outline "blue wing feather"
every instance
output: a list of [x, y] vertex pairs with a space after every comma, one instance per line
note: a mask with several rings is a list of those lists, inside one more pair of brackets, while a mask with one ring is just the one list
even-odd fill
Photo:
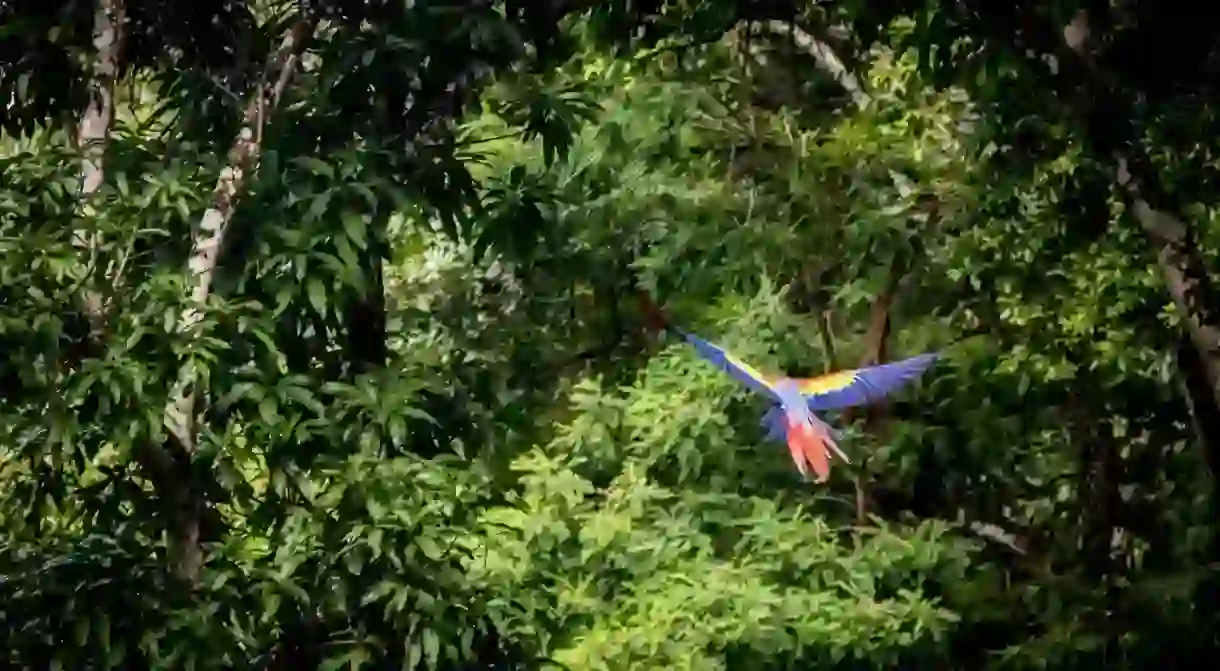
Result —
[[776, 395], [757, 370], [728, 353], [724, 350], [687, 332], [678, 330], [701, 356], [728, 374], [754, 391], [776, 399]]
[[821, 411], [868, 404], [881, 399], [917, 378], [938, 358], [939, 353], [928, 353], [897, 362], [849, 371], [851, 381], [839, 388], [805, 394], [810, 411]]
[[787, 443], [787, 430], [785, 413], [781, 405], [775, 404], [763, 414], [760, 424], [766, 431], [765, 440], [777, 441]]

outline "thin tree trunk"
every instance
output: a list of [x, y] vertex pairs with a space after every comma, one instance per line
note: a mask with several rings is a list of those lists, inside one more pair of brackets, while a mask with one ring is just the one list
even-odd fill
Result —
[[[1209, 381], [1203, 373], [1205, 366], [1198, 360], [1198, 349], [1184, 338], [1178, 347], [1177, 356], [1179, 369], [1183, 372], [1182, 381], [1184, 396], [1189, 404], [1196, 434], [1203, 444], [1209, 446], [1220, 445], [1220, 414], [1199, 412], [1195, 399], [1210, 399]], [[1220, 578], [1215, 577], [1214, 572], [1208, 571], [1194, 588], [1192, 598], [1196, 612], [1215, 617], [1216, 604], [1220, 602]], [[1220, 556], [1220, 533], [1212, 532], [1207, 555], [1214, 559]], [[1210, 500], [1210, 511], [1212, 519], [1220, 518], [1220, 492], [1213, 490]], [[1216, 462], [1220, 457], [1212, 446], [1205, 456], [1212, 471], [1217, 472], [1218, 468]], [[1216, 482], [1213, 487], [1220, 487]]]
[[[1115, 131], [1111, 116], [1131, 117], [1131, 108], [1110, 75], [1101, 68], [1094, 55], [1095, 35], [1088, 10], [1081, 9], [1061, 33], [1071, 68], [1083, 82], [1084, 93], [1078, 103], [1095, 143], [1112, 153], [1116, 165], [1115, 178], [1156, 257], [1167, 290], [1184, 324], [1190, 351], [1179, 350], [1177, 362], [1185, 382], [1187, 398], [1213, 484], [1212, 510], [1220, 509], [1220, 444], [1217, 440], [1217, 419], [1220, 415], [1220, 310], [1206, 261], [1193, 226], [1157, 204], [1163, 191], [1146, 155], [1135, 142]], [[1217, 616], [1216, 595], [1220, 593], [1220, 581], [1206, 578], [1198, 585], [1193, 596], [1199, 616], [1213, 622]], [[1209, 560], [1220, 558], [1220, 532], [1212, 534]], [[1202, 643], [1201, 649], [1214, 652], [1214, 644]]]
[[[83, 219], [87, 222], [96, 215], [92, 198], [105, 182], [105, 155], [115, 115], [115, 94], [121, 58], [126, 39], [127, 18], [125, 0], [99, 0], [94, 17], [93, 36], [94, 51], [91, 77], [87, 85], [88, 102], [78, 125], [76, 141], [82, 155], [78, 192]], [[216, 520], [192, 494], [200, 488], [190, 486], [191, 476], [188, 462], [184, 461], [181, 446], [172, 441], [160, 445], [145, 440], [135, 450], [136, 460], [165, 504], [169, 529], [177, 528], [185, 510], [196, 510], [194, 529]], [[73, 232], [73, 243], [87, 259], [88, 275], [81, 301], [91, 330], [81, 343], [91, 355], [96, 355], [105, 333], [108, 309], [105, 293], [99, 289], [99, 283], [112, 287], [118, 282], [117, 271], [110, 266], [100, 267], [102, 237], [99, 232], [82, 229]]]
[[[1069, 24], [1061, 28], [1041, 23], [1037, 18], [999, 3], [987, 10], [981, 21], [989, 39], [1009, 44], [1015, 52], [1051, 65], [1060, 93], [1067, 99], [1075, 98], [1076, 114], [1086, 126], [1086, 136], [1100, 159], [1112, 161], [1115, 182], [1125, 195], [1166, 280], [1166, 290], [1182, 314], [1185, 329], [1198, 356], [1193, 358], [1210, 392], [1190, 399], [1197, 414], [1220, 414], [1220, 311], [1215, 303], [1216, 292], [1207, 271], [1207, 263], [1191, 226], [1164, 207], [1159, 178], [1129, 125], [1135, 117], [1132, 97], [1124, 94], [1114, 77], [1102, 67], [1095, 55], [1096, 35], [1089, 9], [1098, 15], [1110, 12], [1106, 3], [1091, 2], [1088, 9], [1080, 9]], [[1208, 457], [1213, 477], [1220, 481], [1220, 459]], [[1207, 445], [1208, 452], [1218, 452], [1220, 445]]]
[[[221, 174], [213, 193], [213, 203], [203, 216], [193, 240], [189, 271], [193, 285], [187, 306], [180, 318], [177, 329], [189, 338], [195, 336], [203, 310], [211, 293], [212, 282], [236, 201], [245, 190], [257, 169], [261, 153], [261, 133], [266, 115], [277, 108], [295, 72], [315, 25], [312, 20], [301, 18], [285, 34], [280, 48], [273, 56], [266, 69], [266, 81], [247, 104], [241, 127], [228, 156], [228, 165]], [[171, 560], [177, 576], [192, 582], [197, 578], [203, 559], [200, 537], [203, 506], [199, 495], [189, 495], [189, 508], [181, 510], [171, 535]], [[196, 384], [200, 373], [189, 361], [182, 369], [177, 387], [166, 408], [166, 424], [189, 457], [195, 453], [197, 446], [196, 413]]]
[[1121, 481], [1123, 464], [1110, 424], [1101, 419], [1105, 409], [1098, 406], [1099, 392], [1093, 373], [1083, 366], [1079, 381], [1080, 393], [1069, 399], [1068, 406], [1070, 429], [1080, 445], [1078, 483], [1079, 544], [1081, 564], [1087, 572], [1085, 579], [1102, 591], [1103, 597], [1094, 614], [1099, 629], [1104, 632], [1103, 663], [1108, 667], [1113, 664], [1109, 656], [1121, 654], [1121, 639], [1113, 633], [1113, 618], [1121, 604], [1118, 593], [1123, 563], [1114, 546], [1121, 544], [1121, 532], [1117, 522], [1126, 516], [1118, 487]]
[[[362, 251], [362, 270], [367, 280], [367, 289], [365, 293], [355, 298], [345, 311], [345, 325], [347, 357], [351, 374], [356, 375], [373, 372], [384, 367], [388, 356], [387, 335], [387, 323], [382, 250], [377, 236], [371, 235], [368, 248]], [[374, 219], [373, 225], [378, 225], [384, 220]]]
[[[860, 367], [879, 365], [886, 360], [891, 323], [890, 315], [895, 293], [906, 270], [897, 258], [891, 264], [885, 284], [874, 299], [871, 307], [869, 324], [865, 339], [865, 353], [860, 362]], [[870, 504], [870, 497], [867, 483], [858, 472], [854, 477], [856, 492], [856, 509], [857, 523], [863, 525], [867, 520]], [[871, 433], [877, 433], [885, 414], [885, 401], [882, 400], [858, 410], [865, 414], [865, 429]], [[849, 423], [855, 419], [858, 408], [848, 408], [844, 413], [844, 421]]]
[[[88, 103], [78, 124], [77, 145], [83, 154], [78, 191], [84, 216], [87, 222], [93, 213], [89, 200], [101, 187], [105, 179], [104, 157], [114, 114], [114, 96], [121, 52], [125, 43], [126, 9], [124, 0], [99, 0], [94, 16], [93, 35], [94, 52], [91, 77], [87, 85]], [[104, 306], [102, 293], [97, 289], [100, 237], [98, 233], [77, 229], [73, 236], [74, 245], [83, 251], [88, 261], [89, 276], [83, 296], [84, 310], [90, 324], [92, 338], [97, 338], [104, 328]]]

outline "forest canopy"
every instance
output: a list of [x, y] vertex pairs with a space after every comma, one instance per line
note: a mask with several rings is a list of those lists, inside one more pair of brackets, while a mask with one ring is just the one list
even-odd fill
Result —
[[[1217, 111], [1217, 36], [1184, 8], [1146, 2], [585, 2], [122, 0], [58, 3], [0, 1], [0, 622], [0, 666], [17, 669], [1172, 669], [1220, 652], [1220, 301]], [[758, 421], [768, 403], [708, 363], [673, 330], [658, 329], [646, 306], [774, 375], [809, 377], [939, 352], [920, 380], [871, 405], [822, 412], [848, 456], [823, 484], [804, 479]]]

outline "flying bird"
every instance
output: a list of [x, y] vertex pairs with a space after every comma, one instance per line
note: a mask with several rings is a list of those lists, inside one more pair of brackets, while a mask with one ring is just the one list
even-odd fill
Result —
[[829, 476], [831, 452], [847, 463], [851, 462], [837, 444], [839, 433], [819, 418], [814, 412], [862, 405], [877, 401], [917, 378], [937, 359], [939, 353], [928, 353], [888, 364], [836, 372], [813, 378], [768, 377], [723, 349], [680, 329], [675, 329], [691, 344], [699, 355], [754, 391], [767, 397], [774, 403], [762, 417], [761, 424], [767, 430], [766, 439], [786, 442], [793, 460], [802, 476], [808, 477], [810, 469], [817, 475], [817, 483], [825, 482]]
[[808, 478], [810, 469], [817, 475], [817, 483], [825, 482], [829, 476], [831, 451], [846, 463], [851, 462], [837, 444], [839, 433], [819, 418], [815, 412], [868, 404], [884, 398], [919, 377], [938, 357], [940, 353], [928, 353], [887, 364], [840, 371], [812, 378], [791, 378], [784, 376], [767, 376], [724, 350], [688, 332], [674, 327], [647, 295], [641, 294], [641, 304], [645, 316], [654, 328], [677, 331], [693, 346], [698, 354], [752, 390], [768, 398], [773, 404], [760, 419], [768, 440], [782, 441], [788, 445], [791, 457], [802, 476]]

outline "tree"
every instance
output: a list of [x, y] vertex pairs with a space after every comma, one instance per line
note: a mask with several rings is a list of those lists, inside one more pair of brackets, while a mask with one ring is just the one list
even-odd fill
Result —
[[[6, 340], [13, 344], [7, 368], [6, 463], [14, 490], [5, 519], [19, 543], [8, 550], [9, 596], [35, 617], [8, 620], [11, 663], [43, 666], [54, 656], [65, 663], [240, 665], [355, 626], [363, 634], [338, 654], [436, 659], [472, 655], [479, 609], [448, 621], [452, 628], [422, 629], [392, 608], [363, 623], [356, 611], [373, 609], [363, 582], [315, 604], [289, 577], [299, 567], [329, 585], [335, 558], [372, 546], [373, 559], [349, 559], [350, 576], [372, 576], [364, 561], [402, 567], [401, 541], [429, 543], [425, 556], [406, 555], [434, 589], [447, 590], [441, 577], [453, 559], [406, 526], [391, 549], [379, 546], [387, 528], [364, 523], [364, 512], [335, 526], [319, 517], [316, 486], [343, 473], [359, 479], [373, 455], [403, 455], [410, 427], [433, 420], [403, 402], [427, 385], [399, 358], [389, 361], [381, 326], [381, 361], [358, 332], [381, 320], [380, 258], [388, 252], [384, 229], [396, 204], [413, 200], [455, 224], [468, 206], [469, 180], [453, 152], [452, 123], [492, 70], [547, 56], [547, 36], [528, 44], [535, 16], [522, 9], [510, 21], [484, 7], [478, 15], [452, 13], [462, 5], [401, 8], [356, 5], [315, 10], [232, 3], [177, 10], [136, 3], [101, 7], [98, 32], [122, 32], [118, 54], [97, 53], [92, 72], [79, 70], [69, 54], [89, 44], [79, 29], [85, 14], [58, 14], [36, 5], [7, 7], [6, 24], [36, 28], [7, 36], [3, 82], [9, 103], [6, 178]], [[77, 207], [60, 128], [87, 108], [90, 209]], [[113, 76], [129, 87], [132, 109], [115, 123], [99, 123]], [[132, 602], [132, 580], [141, 576], [166, 585], [167, 598]], [[364, 510], [368, 493], [347, 495], [341, 483], [325, 505]], [[99, 330], [93, 288], [118, 283]], [[400, 59], [444, 50], [458, 56], [403, 68]], [[53, 584], [64, 579], [98, 585], [83, 598]], [[400, 611], [412, 597], [402, 578], [391, 597]], [[377, 466], [380, 471], [411, 472], [414, 457]], [[74, 630], [79, 649], [58, 650], [46, 641], [69, 640]], [[167, 37], [168, 54], [147, 49], [156, 35]], [[432, 600], [445, 608], [469, 599], [455, 594]], [[265, 227], [253, 225], [273, 208], [284, 212]], [[156, 405], [178, 411], [166, 428]], [[299, 550], [267, 555], [271, 543]], [[261, 590], [265, 566], [279, 567]], [[205, 615], [234, 612], [227, 624]], [[91, 87], [96, 95], [86, 103], [77, 93]], [[375, 638], [385, 628], [406, 636]], [[355, 413], [337, 424], [331, 412]], [[247, 600], [262, 591], [261, 606]]]
[[[0, 630], [9, 667], [266, 668], [668, 667], [1060, 668], [1165, 665], [1210, 645], [1207, 564], [1214, 557], [1213, 484], [1207, 470], [1209, 379], [1199, 338], [1207, 313], [1164, 277], [1198, 262], [1214, 238], [1206, 213], [1157, 260], [1165, 241], [1111, 221], [1127, 206], [1172, 209], [1148, 195], [1155, 166], [1202, 203], [1204, 164], [1166, 106], [1182, 89], [1166, 92], [1103, 52], [1053, 76], [1011, 50], [1037, 12], [1025, 9], [750, 4], [208, 3], [198, 6], [109, 1], [95, 6], [6, 5], [0, 80], [6, 99], [0, 193], [0, 342], [4, 344], [0, 520], [10, 541], [0, 552]], [[770, 368], [798, 375], [939, 348], [944, 355], [919, 386], [877, 411], [838, 414], [853, 461], [821, 489], [799, 482], [782, 450], [761, 441], [758, 402], [646, 324], [634, 300], [646, 290], [683, 324]], [[1140, 152], [1109, 137], [1093, 103], [1064, 96], [1063, 76], [1092, 83], [1109, 71], [1105, 94], [1157, 102], [1122, 109], [1165, 149]], [[1141, 191], [1114, 189], [1124, 157]]]

